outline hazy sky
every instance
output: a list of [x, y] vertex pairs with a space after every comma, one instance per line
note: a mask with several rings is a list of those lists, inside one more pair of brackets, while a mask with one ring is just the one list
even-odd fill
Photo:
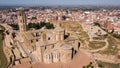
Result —
[[120, 5], [120, 0], [0, 0], [0, 5]]

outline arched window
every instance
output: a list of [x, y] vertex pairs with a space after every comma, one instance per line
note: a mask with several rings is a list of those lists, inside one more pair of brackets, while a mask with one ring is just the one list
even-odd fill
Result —
[[31, 43], [33, 43], [33, 40], [31, 40]]
[[48, 37], [48, 40], [50, 40], [50, 37]]

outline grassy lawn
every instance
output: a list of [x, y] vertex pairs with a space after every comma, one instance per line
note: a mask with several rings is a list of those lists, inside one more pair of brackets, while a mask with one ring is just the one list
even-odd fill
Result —
[[102, 51], [98, 51], [103, 54], [109, 54], [107, 55], [111, 54], [109, 55], [114, 55], [118, 53], [119, 49], [118, 49], [116, 44], [117, 44], [116, 40], [111, 36], [106, 37], [108, 38], [108, 42], [109, 44], [108, 48]]
[[104, 47], [106, 43], [104, 42], [97, 41], [93, 41], [89, 43], [89, 47], [92, 49], [96, 49]]
[[0, 68], [7, 68], [7, 60], [5, 55], [3, 51], [3, 31], [0, 30]]
[[81, 27], [80, 22], [78, 22], [66, 21], [67, 22], [63, 22], [62, 24], [64, 28], [67, 28], [67, 30], [75, 32], [74, 34], [77, 35], [77, 36], [82, 43], [85, 43], [85, 41], [89, 41], [89, 37], [88, 34], [84, 31], [83, 30], [82, 25]]
[[[112, 55], [116, 55], [120, 49], [119, 47], [118, 49], [118, 47], [120, 43], [120, 39], [116, 39], [116, 38], [111, 35], [113, 34], [110, 34], [106, 31], [108, 34], [108, 36], [106, 37], [108, 40], [109, 45], [108, 48], [102, 51], [99, 51], [99, 53], [104, 54]], [[102, 29], [105, 31], [103, 28]], [[101, 27], [100, 26], [100, 28], [101, 28]], [[103, 37], [103, 39], [104, 39], [104, 38]], [[108, 68], [109, 68], [109, 67], [108, 66]]]
[[120, 68], [120, 65], [118, 64], [109, 63], [98, 61], [97, 61], [99, 68]]
[[105, 40], [107, 38], [107, 34], [106, 36], [94, 37], [92, 38], [95, 40]]

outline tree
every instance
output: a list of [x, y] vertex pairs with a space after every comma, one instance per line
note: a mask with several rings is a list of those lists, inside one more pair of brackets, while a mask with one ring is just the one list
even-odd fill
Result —
[[33, 23], [29, 23], [27, 26], [28, 28], [29, 29], [33, 27]]
[[45, 29], [54, 29], [54, 25], [49, 23], [46, 23], [45, 27], [47, 28]]
[[15, 30], [19, 30], [19, 28], [18, 24], [8, 24]]
[[82, 67], [85, 68], [94, 68], [93, 63], [91, 62], [87, 65]]
[[95, 27], [96, 26], [100, 26], [99, 27], [101, 26], [98, 22], [94, 22]]
[[44, 22], [40, 22], [40, 26], [42, 27], [46, 25], [46, 23]]
[[113, 37], [120, 39], [120, 35], [118, 34], [113, 34]]

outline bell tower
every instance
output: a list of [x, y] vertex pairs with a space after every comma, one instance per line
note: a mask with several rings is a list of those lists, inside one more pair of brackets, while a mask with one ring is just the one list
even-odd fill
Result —
[[17, 12], [18, 16], [18, 22], [20, 33], [26, 32], [26, 25], [27, 21], [26, 20], [25, 9], [23, 8], [18, 8], [17, 10], [18, 14]]

